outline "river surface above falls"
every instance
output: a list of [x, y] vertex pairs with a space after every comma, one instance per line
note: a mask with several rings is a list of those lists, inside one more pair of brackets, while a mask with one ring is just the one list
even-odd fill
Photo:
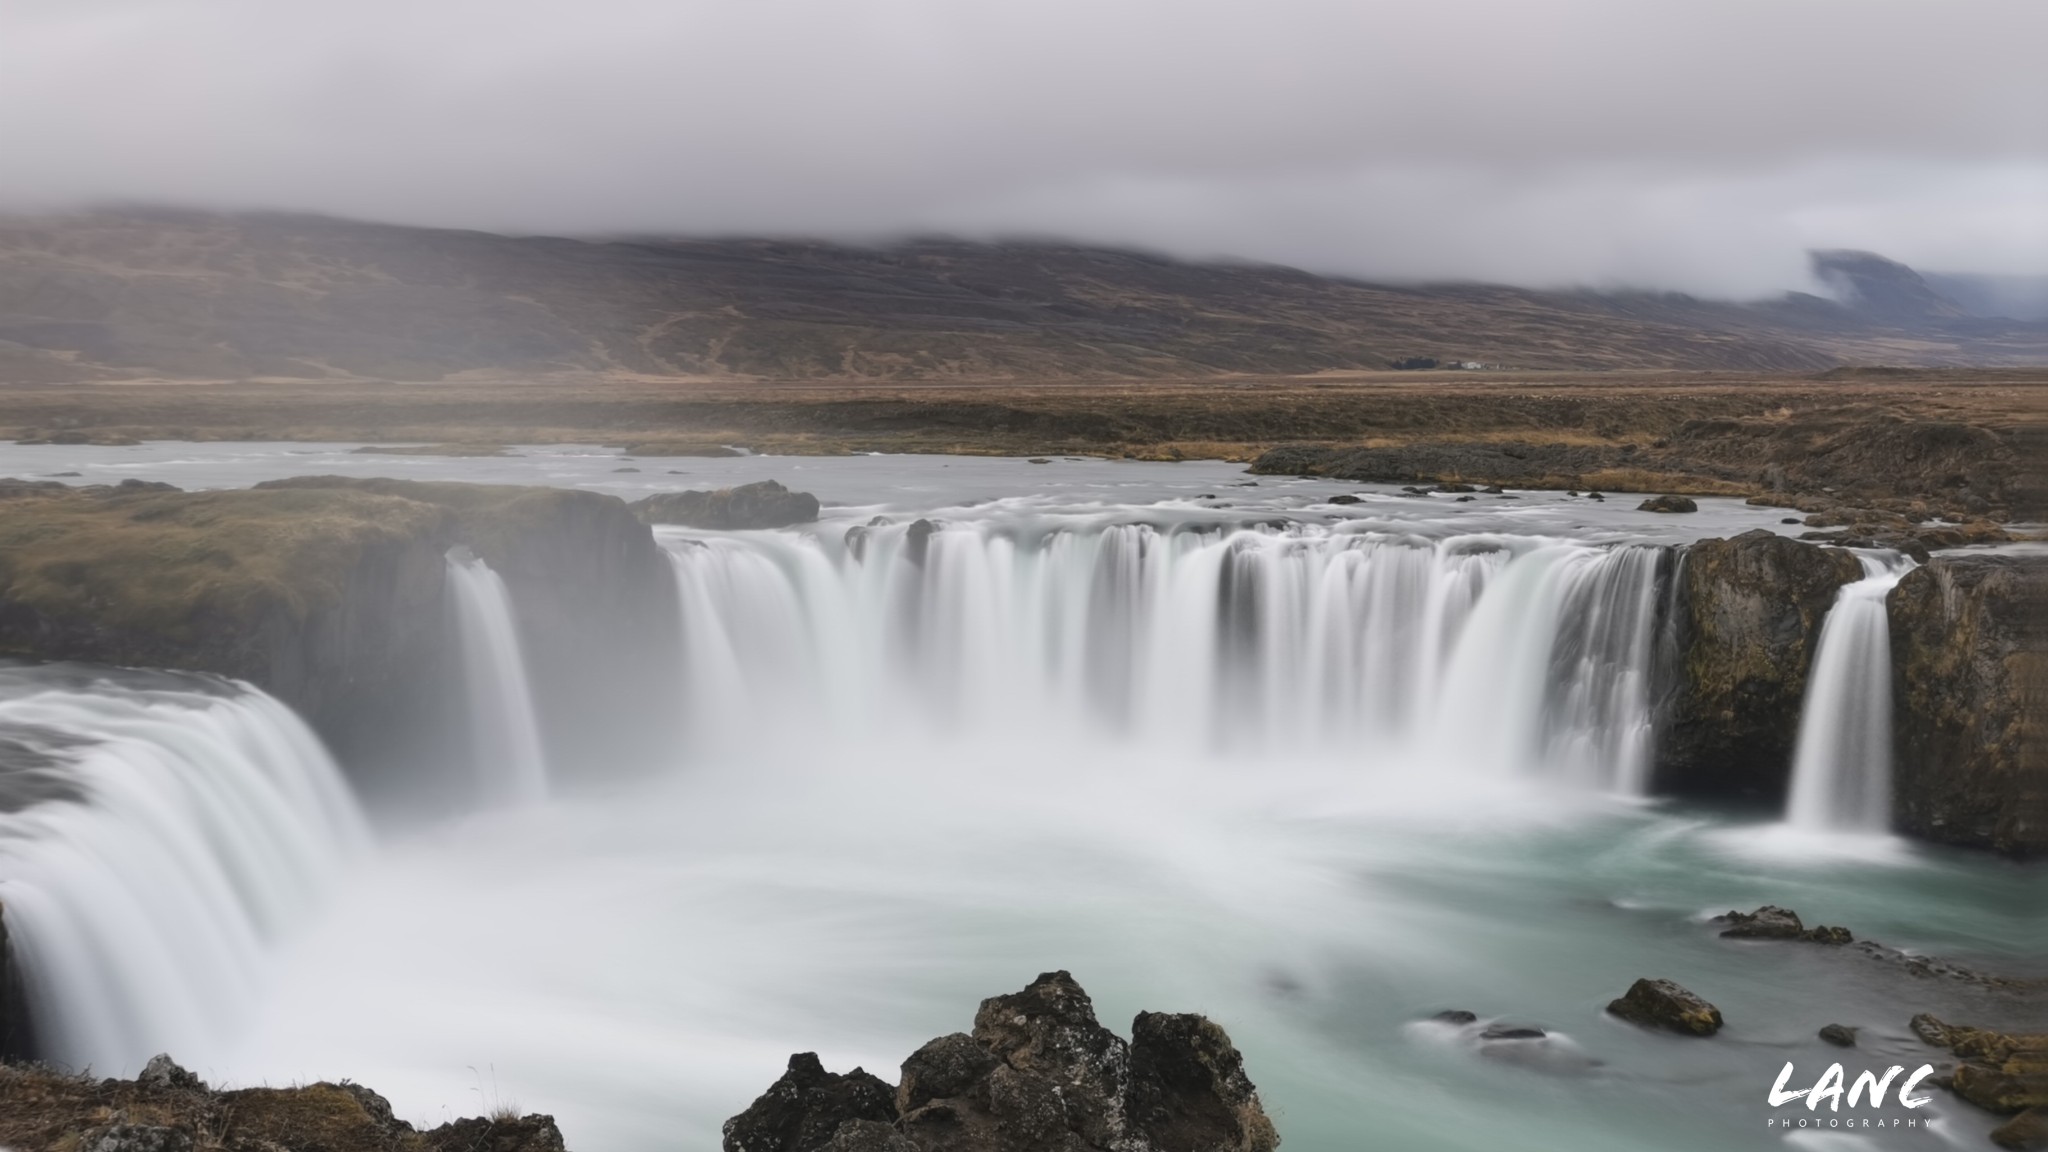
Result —
[[[252, 1019], [229, 1035], [194, 1035], [174, 1053], [211, 1080], [247, 1083], [352, 1078], [390, 1096], [401, 1115], [426, 1124], [507, 1105], [554, 1114], [582, 1152], [718, 1146], [717, 1127], [773, 1081], [791, 1051], [816, 1050], [835, 1071], [858, 1063], [892, 1081], [897, 1063], [928, 1038], [969, 1027], [977, 1001], [1065, 967], [1092, 993], [1103, 1021], [1124, 1034], [1137, 1010], [1205, 1012], [1227, 1027], [1293, 1152], [1349, 1149], [1980, 1148], [1990, 1121], [1938, 1093], [1926, 1109], [1853, 1114], [1934, 1121], [1934, 1128], [1776, 1133], [1766, 1119], [1830, 1114], [1767, 1107], [1764, 1095], [1787, 1060], [1804, 1088], [1837, 1060], [1855, 1072], [1936, 1058], [1905, 1026], [1921, 1010], [1966, 1022], [2048, 1026], [2048, 1015], [1954, 982], [1915, 979], [1843, 949], [1719, 940], [1705, 916], [1772, 902], [1885, 943], [2015, 974], [2044, 974], [2041, 870], [1881, 837], [1795, 835], [1768, 813], [1732, 813], [1470, 774], [1424, 753], [1378, 758], [1368, 773], [1345, 741], [1191, 747], [1181, 740], [1101, 738], [1082, 726], [1029, 731], [881, 726], [849, 740], [728, 739], [679, 751], [676, 771], [660, 780], [386, 833], [319, 918], [251, 978]], [[1706, 498], [1692, 516], [1636, 512], [1639, 496], [1410, 497], [1389, 486], [1249, 476], [1236, 464], [925, 457], [638, 459], [591, 447], [523, 448], [507, 459], [360, 455], [350, 445], [152, 443], [136, 447], [0, 445], [0, 474], [104, 484], [131, 477], [207, 489], [311, 473], [578, 486], [623, 496], [773, 478], [825, 500], [827, 536], [877, 516], [931, 515], [959, 525], [1046, 518], [1225, 522], [1264, 515], [1430, 538], [1496, 533], [1592, 544], [1667, 543], [1780, 526], [1783, 511]], [[1729, 1025], [1708, 1042], [1641, 1032], [1600, 1011], [1639, 976], [1674, 978], [1720, 1005]], [[1423, 1020], [1446, 1008], [1551, 1032], [1544, 1042], [1491, 1043]], [[1814, 1033], [1829, 1022], [1863, 1029], [1858, 1049], [1829, 1048]], [[709, 535], [663, 530], [668, 546]]]

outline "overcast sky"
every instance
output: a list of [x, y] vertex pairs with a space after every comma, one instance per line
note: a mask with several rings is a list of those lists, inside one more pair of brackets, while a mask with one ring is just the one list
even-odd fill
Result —
[[106, 201], [311, 210], [392, 221], [540, 232], [779, 233], [871, 238], [909, 231], [1064, 236], [1389, 278], [1475, 277], [1528, 283], [1643, 284], [1743, 296], [1803, 285], [1806, 247], [1868, 247], [1929, 269], [2048, 273], [2048, 0], [483, 0], [0, 0], [0, 210], [35, 211]]

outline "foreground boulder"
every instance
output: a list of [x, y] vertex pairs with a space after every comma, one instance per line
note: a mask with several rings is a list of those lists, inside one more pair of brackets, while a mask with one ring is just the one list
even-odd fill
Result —
[[1887, 598], [1893, 660], [1895, 825], [1903, 832], [1937, 842], [1994, 849], [2017, 857], [2048, 853], [2048, 738], [2041, 729], [2042, 696], [2048, 677], [2048, 561], [2006, 555], [1939, 556], [1905, 576]]
[[724, 1128], [724, 1152], [1268, 1152], [1280, 1142], [1233, 1045], [1221, 1027], [1199, 1015], [1140, 1013], [1128, 1043], [1098, 1023], [1087, 993], [1065, 971], [1043, 974], [1020, 992], [983, 1001], [972, 1034], [956, 1033], [930, 1041], [905, 1061], [895, 1091], [859, 1069], [838, 1077], [826, 1072], [812, 1054], [793, 1055], [786, 1075]]
[[0, 1146], [19, 1152], [192, 1152], [196, 1149], [313, 1150], [320, 1152], [565, 1152], [564, 1140], [552, 1117], [505, 1112], [486, 1118], [460, 1119], [423, 1132], [395, 1117], [387, 1100], [362, 1085], [319, 1083], [289, 1088], [212, 1089], [165, 1056], [157, 1056], [136, 1081], [98, 1080], [25, 1065], [0, 1065]]
[[1947, 1049], [1961, 1060], [1950, 1077], [1950, 1087], [1957, 1096], [1988, 1111], [2008, 1115], [2048, 1107], [2048, 1035], [2003, 1033], [1988, 1029], [1949, 1024], [1928, 1013], [1913, 1017], [1909, 1025], [1915, 1034], [1930, 1045]]
[[631, 504], [632, 511], [643, 521], [650, 524], [671, 524], [702, 529], [725, 530], [770, 529], [815, 522], [821, 506], [814, 494], [792, 491], [772, 479], [724, 489], [657, 494]]
[[1673, 672], [1657, 754], [1655, 790], [1675, 794], [1779, 803], [1786, 793], [1806, 681], [1823, 620], [1841, 586], [1861, 578], [1862, 568], [1855, 555], [1756, 530], [1730, 539], [1701, 541], [1684, 549], [1679, 579]]
[[1691, 1036], [1711, 1036], [1720, 1030], [1724, 1022], [1718, 1008], [1673, 981], [1646, 978], [1637, 980], [1624, 996], [1613, 1001], [1606, 1007], [1608, 1012], [1643, 1027], [1657, 1028]]

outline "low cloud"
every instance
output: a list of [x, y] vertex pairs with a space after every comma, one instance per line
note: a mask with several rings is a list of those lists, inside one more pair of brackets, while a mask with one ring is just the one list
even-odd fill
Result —
[[27, 211], [109, 200], [322, 211], [404, 222], [543, 232], [762, 232], [872, 238], [918, 231], [1064, 236], [1392, 278], [1476, 277], [1529, 283], [1642, 284], [1737, 296], [1805, 285], [1804, 247], [1866, 246], [1926, 267], [2033, 273], [2048, 263], [2048, 76], [2034, 57], [2048, 37], [2048, 8], [2034, 0], [1716, 0], [1440, 0], [1422, 3], [1041, 0], [1031, 5], [932, 0], [493, 0], [385, 0], [283, 5], [261, 0], [15, 0], [0, 17], [0, 206]]

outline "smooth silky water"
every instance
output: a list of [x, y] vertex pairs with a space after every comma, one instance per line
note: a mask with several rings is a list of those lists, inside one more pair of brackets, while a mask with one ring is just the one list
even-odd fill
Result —
[[[718, 534], [661, 529], [682, 609], [681, 737], [667, 772], [634, 786], [578, 787], [578, 764], [545, 764], [545, 801], [518, 763], [495, 796], [527, 801], [361, 845], [354, 801], [331, 790], [284, 818], [321, 830], [302, 887], [215, 897], [203, 925], [77, 945], [72, 1001], [89, 1000], [99, 956], [146, 950], [134, 1012], [99, 1030], [66, 1027], [67, 1058], [114, 1074], [165, 1048], [217, 1082], [358, 1079], [422, 1123], [507, 1105], [554, 1113], [577, 1149], [716, 1148], [718, 1124], [772, 1082], [792, 1050], [892, 1076], [921, 1041], [968, 1025], [977, 1001], [1054, 967], [1073, 970], [1119, 1032], [1138, 1009], [1206, 1012], [1230, 1029], [1289, 1148], [1736, 1148], [1767, 1146], [1765, 1090], [1788, 1059], [1802, 1088], [1838, 1059], [1855, 1071], [1932, 1058], [1904, 1027], [1912, 1012], [2015, 1021], [2012, 1006], [1825, 948], [1719, 941], [1703, 917], [1772, 901], [1896, 946], [2041, 975], [2040, 871], [1861, 832], [1647, 801], [1659, 577], [1684, 539], [1776, 526], [1779, 512], [1708, 500], [1697, 517], [1659, 516], [1546, 492], [1460, 503], [1365, 486], [1244, 476], [1234, 465], [920, 458], [633, 461], [575, 446], [480, 461], [350, 456], [341, 445], [146, 445], [140, 449], [0, 447], [0, 473], [82, 471], [81, 483], [137, 476], [199, 487], [321, 471], [575, 485], [618, 493], [776, 477], [827, 500], [825, 520], [801, 531]], [[330, 768], [279, 706], [231, 687], [65, 685], [73, 715], [48, 711], [49, 670], [25, 670], [7, 687], [34, 773], [77, 792], [104, 718], [137, 691], [167, 691], [225, 733], [185, 760], [234, 759], [255, 737], [216, 715], [289, 735], [266, 770], [324, 780]], [[65, 885], [64, 830], [27, 827], [61, 806], [117, 822], [126, 785], [102, 771], [89, 791], [0, 814], [9, 915], [28, 884]], [[1638, 976], [1670, 976], [1718, 1003], [1729, 1026], [1711, 1042], [1640, 1032], [1600, 1011]], [[1792, 1135], [1793, 1147], [1974, 1147], [1989, 1124], [1935, 1092], [1933, 1132]], [[1541, 1045], [1481, 1045], [1423, 1018], [1448, 1007], [1553, 1031]], [[195, 1010], [148, 1009], [157, 967], [200, 973]], [[269, 877], [276, 865], [221, 855], [226, 829], [202, 873]], [[1864, 1028], [1859, 1049], [1829, 1049], [1813, 1033], [1830, 1021]], [[487, 608], [491, 582], [459, 555], [450, 571]], [[475, 708], [508, 708], [502, 679], [467, 695]], [[276, 890], [302, 922], [267, 915]]]

